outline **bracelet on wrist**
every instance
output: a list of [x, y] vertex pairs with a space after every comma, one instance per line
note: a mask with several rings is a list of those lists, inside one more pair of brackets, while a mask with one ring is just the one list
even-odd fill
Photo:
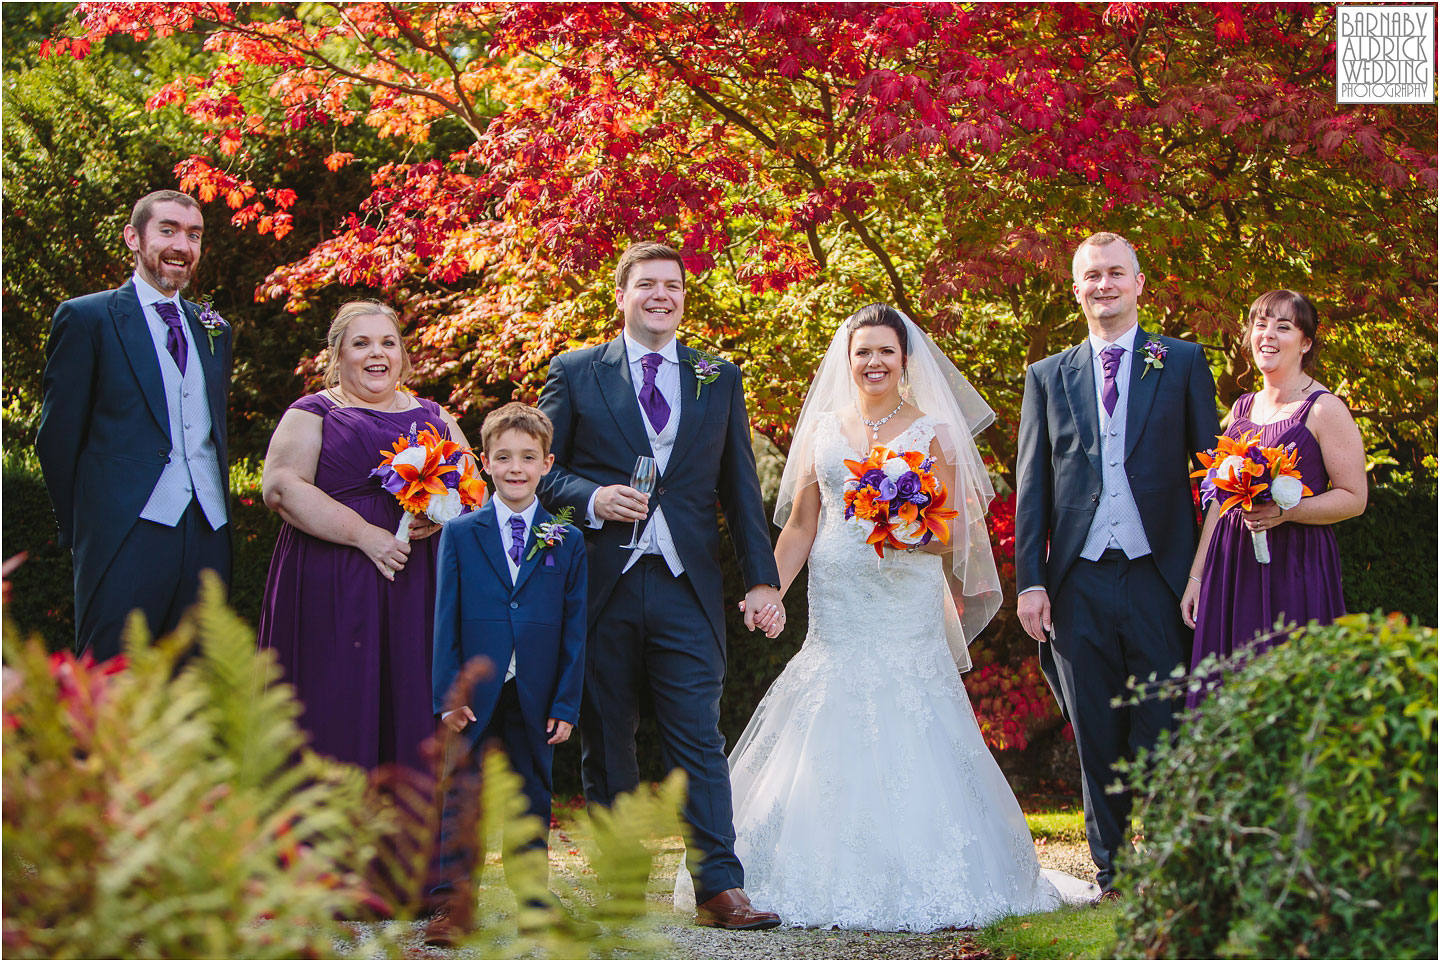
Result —
[[1192, 575], [1193, 576], [1188, 576], [1188, 579], [1198, 584], [1202, 584], [1201, 579], [1198, 578]]

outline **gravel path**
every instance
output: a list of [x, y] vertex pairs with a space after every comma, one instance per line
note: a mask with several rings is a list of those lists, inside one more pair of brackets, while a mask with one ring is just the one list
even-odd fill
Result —
[[[667, 918], [660, 926], [661, 934], [673, 943], [672, 958], [690, 959], [987, 959], [991, 956], [974, 941], [972, 931], [948, 930], [928, 934], [792, 929], [783, 927], [765, 932], [733, 932], [695, 926], [691, 915], [676, 912], [671, 904], [675, 874], [684, 856], [679, 836], [661, 842], [648, 891], [656, 911]], [[1037, 854], [1042, 868], [1058, 869], [1080, 878], [1092, 878], [1093, 869], [1086, 844], [1043, 839], [1037, 842]], [[591, 870], [563, 829], [552, 832], [551, 876], [575, 879]], [[408, 925], [404, 929], [390, 928], [399, 936], [407, 958], [479, 958], [474, 951], [444, 951], [424, 946], [422, 927]], [[503, 886], [501, 868], [487, 864], [485, 882]], [[363, 935], [370, 926], [356, 925], [357, 934]]]

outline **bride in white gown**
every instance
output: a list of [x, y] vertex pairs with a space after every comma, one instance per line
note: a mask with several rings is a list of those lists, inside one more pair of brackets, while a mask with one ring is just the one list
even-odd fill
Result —
[[[1024, 815], [982, 737], [957, 669], [969, 668], [965, 642], [989, 622], [1001, 593], [983, 513], [994, 493], [971, 437], [993, 420], [993, 412], [925, 334], [902, 314], [884, 305], [870, 305], [842, 323], [807, 395], [786, 467], [775, 521], [784, 527], [775, 550], [784, 591], [808, 560], [809, 628], [802, 648], [768, 690], [730, 756], [737, 853], [746, 868], [746, 888], [755, 906], [778, 913], [791, 926], [915, 931], [983, 925], [1007, 914], [1043, 911], [1090, 897], [1094, 887], [1060, 873], [1041, 873]], [[874, 445], [929, 454], [959, 516], [951, 522], [950, 542], [878, 555], [865, 539], [874, 524], [845, 516], [846, 459], [863, 460]]]

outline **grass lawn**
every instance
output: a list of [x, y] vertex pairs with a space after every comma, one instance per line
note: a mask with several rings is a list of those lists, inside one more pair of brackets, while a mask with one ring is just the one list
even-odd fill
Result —
[[1077, 906], [1037, 915], [1007, 917], [978, 932], [975, 937], [978, 944], [997, 958], [1040, 959], [1098, 959], [1111, 957], [1116, 940], [1116, 922], [1120, 907], [1113, 903], [1107, 903], [1102, 906]]

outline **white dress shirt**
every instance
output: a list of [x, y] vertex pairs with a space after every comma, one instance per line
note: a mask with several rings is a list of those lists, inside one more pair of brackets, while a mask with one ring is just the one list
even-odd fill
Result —
[[[650, 443], [658, 474], [664, 474], [677, 436], [682, 404], [680, 370], [677, 342], [674, 338], [654, 352], [623, 331], [622, 336], [637, 406], [644, 383], [643, 357], [651, 353], [659, 353], [663, 359], [656, 371], [655, 385], [670, 407], [669, 420], [659, 432], [655, 430], [644, 410], [640, 408], [640, 417]], [[656, 507], [642, 530], [635, 549], [621, 571], [627, 571], [645, 554], [661, 554], [673, 575], [678, 577], [684, 570], [661, 508]], [[590, 499], [586, 512], [586, 523], [593, 528], [601, 527], [602, 521], [596, 517], [594, 509], [597, 490]]]
[[[513, 515], [523, 518], [526, 533], [524, 544], [528, 546], [538, 502], [533, 496], [528, 506], [519, 512], [514, 512], [498, 497], [493, 497], [493, 502], [502, 550], [509, 568], [512, 587], [518, 578], [520, 566], [513, 558], [510, 553], [513, 543], [510, 519]], [[513, 650], [504, 680], [507, 682], [516, 677], [516, 656]], [[522, 548], [521, 561], [525, 558], [526, 548]]]

